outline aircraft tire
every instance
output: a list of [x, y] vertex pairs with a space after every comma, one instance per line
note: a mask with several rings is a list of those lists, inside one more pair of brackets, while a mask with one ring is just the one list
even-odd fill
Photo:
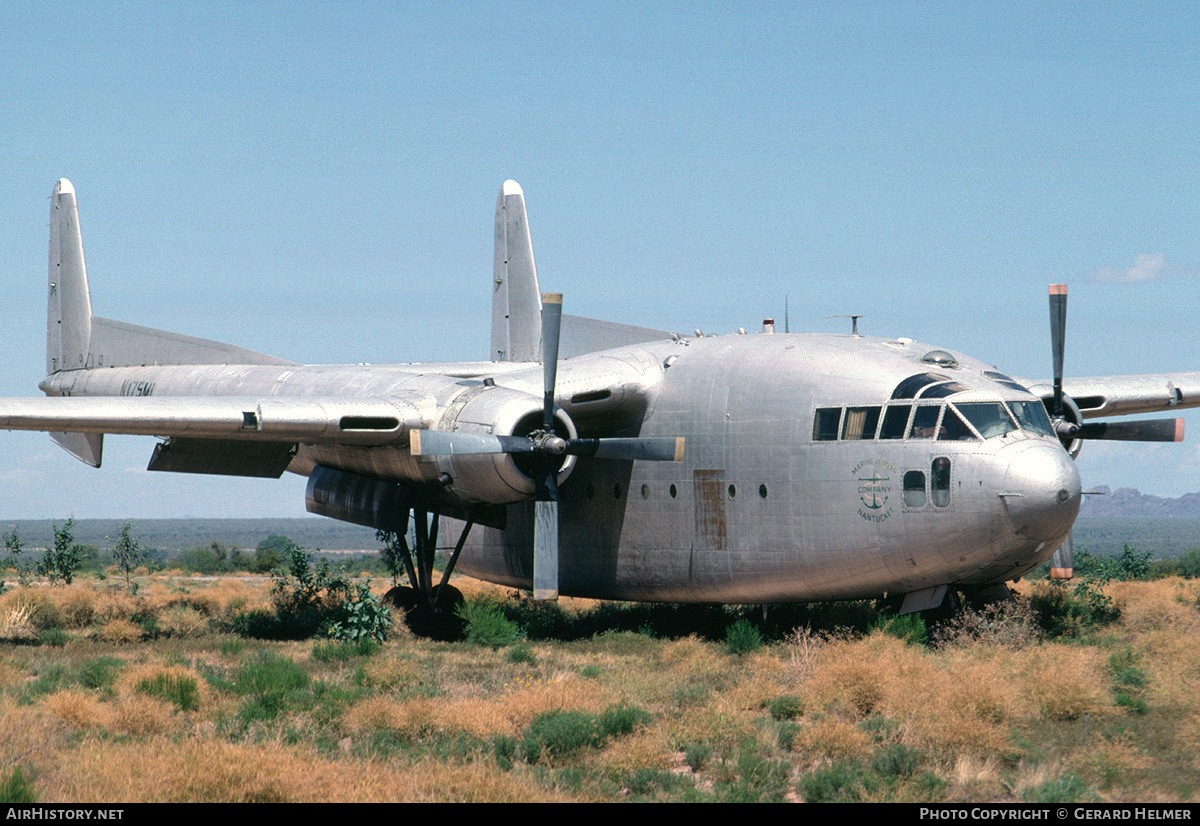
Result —
[[[464, 632], [464, 622], [457, 616], [456, 609], [465, 601], [460, 590], [448, 584], [439, 599], [437, 611], [431, 611], [426, 600], [415, 589], [405, 586], [396, 587], [387, 592], [384, 597], [385, 602], [404, 612], [405, 622], [414, 635], [442, 641], [455, 641], [463, 638]], [[442, 586], [436, 586], [435, 591], [439, 590]]]

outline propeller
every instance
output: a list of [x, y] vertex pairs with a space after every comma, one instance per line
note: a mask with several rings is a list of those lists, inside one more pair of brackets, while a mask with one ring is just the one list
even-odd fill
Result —
[[541, 429], [522, 436], [491, 435], [439, 430], [413, 430], [410, 435], [410, 451], [413, 456], [441, 455], [526, 454], [530, 460], [526, 467], [532, 471], [535, 503], [533, 593], [535, 600], [555, 600], [558, 595], [558, 564], [559, 548], [557, 475], [561, 465], [560, 456], [569, 455], [612, 459], [680, 462], [683, 458], [685, 440], [681, 437], [646, 437], [564, 438], [555, 432], [555, 393], [562, 311], [562, 294], [543, 293], [541, 315], [543, 358], [543, 405]]
[[1063, 390], [1067, 284], [1050, 284], [1049, 297], [1053, 367], [1053, 394], [1049, 412], [1055, 433], [1074, 457], [1078, 454], [1081, 440], [1108, 440], [1154, 442], [1178, 442], [1183, 440], [1184, 424], [1183, 419], [1148, 419], [1114, 422], [1097, 422], [1083, 423], [1079, 409]]

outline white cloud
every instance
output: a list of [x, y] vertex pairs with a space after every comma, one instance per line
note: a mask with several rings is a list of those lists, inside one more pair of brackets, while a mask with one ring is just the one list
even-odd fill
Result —
[[1092, 277], [1097, 280], [1130, 283], [1144, 282], [1157, 279], [1169, 271], [1165, 256], [1161, 253], [1144, 253], [1138, 255], [1132, 267], [1122, 270], [1114, 268], [1101, 268], [1093, 273]]

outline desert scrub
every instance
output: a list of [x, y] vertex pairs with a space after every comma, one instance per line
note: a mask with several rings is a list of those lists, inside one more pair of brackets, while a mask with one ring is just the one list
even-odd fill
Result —
[[138, 677], [134, 685], [134, 692], [170, 702], [180, 711], [197, 711], [201, 705], [201, 693], [200, 682], [195, 674], [176, 667], [166, 667], [153, 670]]
[[464, 622], [466, 639], [468, 643], [499, 648], [517, 643], [520, 639], [520, 630], [516, 623], [506, 617], [500, 604], [491, 600], [473, 600], [464, 602], [455, 609], [455, 614]]

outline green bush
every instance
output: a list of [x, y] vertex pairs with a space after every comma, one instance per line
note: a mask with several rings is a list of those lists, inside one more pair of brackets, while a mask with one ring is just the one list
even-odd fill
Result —
[[628, 734], [649, 724], [652, 718], [649, 712], [623, 701], [621, 703], [610, 706], [605, 710], [600, 719], [600, 726], [603, 738], [614, 737]]
[[23, 769], [19, 766], [15, 766], [10, 774], [0, 785], [0, 803], [7, 804], [37, 804], [37, 798], [31, 783], [26, 779]]
[[172, 702], [179, 710], [186, 711], [199, 709], [199, 688], [196, 679], [190, 676], [167, 673], [161, 673], [139, 680], [135, 687], [136, 692]]
[[498, 648], [514, 644], [520, 640], [520, 629], [515, 623], [506, 618], [500, 605], [493, 601], [485, 600], [463, 602], [454, 612], [465, 624], [465, 636], [468, 643]]
[[343, 616], [330, 624], [329, 635], [340, 641], [354, 643], [364, 641], [381, 643], [385, 641], [390, 630], [392, 617], [390, 609], [376, 596], [369, 590], [369, 585], [360, 583], [357, 587], [357, 594], [343, 603], [341, 607]]
[[600, 719], [586, 712], [574, 710], [558, 710], [540, 714], [534, 718], [525, 732], [522, 743], [527, 763], [540, 763], [544, 757], [549, 762], [569, 756], [584, 748], [602, 746], [604, 739]]
[[803, 704], [799, 697], [791, 695], [783, 695], [773, 699], [767, 704], [767, 708], [772, 718], [776, 720], [791, 720], [801, 715], [803, 711]]
[[80, 668], [80, 683], [86, 687], [94, 689], [108, 689], [113, 686], [117, 673], [125, 666], [125, 662], [119, 658], [111, 656], [100, 656], [84, 662]]
[[750, 621], [743, 618], [738, 620], [727, 628], [725, 643], [725, 649], [729, 654], [740, 655], [754, 651], [760, 648], [763, 643], [761, 633]]

